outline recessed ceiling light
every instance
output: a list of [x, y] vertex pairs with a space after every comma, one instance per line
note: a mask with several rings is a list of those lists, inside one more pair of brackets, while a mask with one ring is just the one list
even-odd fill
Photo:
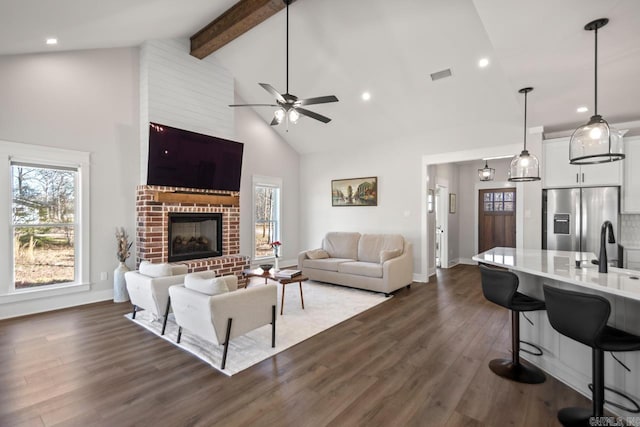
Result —
[[483, 58], [479, 60], [478, 65], [480, 68], [484, 68], [488, 66], [489, 64], [489, 59], [487, 58]]
[[576, 111], [579, 113], [584, 113], [588, 111], [588, 108], [585, 106], [582, 106], [578, 107]]
[[46, 40], [46, 44], [49, 45], [56, 45], [58, 42], [57, 38], [47, 38]]
[[370, 92], [363, 92], [361, 96], [364, 101], [369, 101], [371, 99], [371, 95]]

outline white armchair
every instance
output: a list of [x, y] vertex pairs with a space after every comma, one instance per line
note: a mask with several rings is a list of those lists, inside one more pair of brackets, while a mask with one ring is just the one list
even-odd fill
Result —
[[[183, 328], [205, 340], [218, 344], [224, 345], [221, 368], [225, 369], [229, 340], [268, 324], [272, 324], [272, 347], [275, 347], [276, 309], [277, 301], [277, 285], [272, 284], [237, 290], [237, 276], [226, 276], [222, 278], [213, 278], [210, 272], [189, 274], [184, 285], [176, 285], [169, 288], [172, 307], [176, 322], [179, 327], [177, 340], [179, 344]], [[189, 280], [190, 276], [194, 276], [211, 281], [205, 286], [193, 286]], [[223, 288], [222, 293], [217, 293], [221, 284]], [[222, 281], [226, 282], [227, 286], [222, 285]]]
[[163, 325], [161, 335], [165, 332], [170, 303], [168, 290], [170, 286], [183, 283], [186, 273], [187, 275], [188, 269], [186, 265], [162, 263], [163, 264], [153, 264], [143, 260], [138, 271], [130, 271], [125, 273], [125, 280], [133, 308], [132, 318], [135, 319], [136, 313], [140, 309], [148, 310], [157, 318], [163, 317]]

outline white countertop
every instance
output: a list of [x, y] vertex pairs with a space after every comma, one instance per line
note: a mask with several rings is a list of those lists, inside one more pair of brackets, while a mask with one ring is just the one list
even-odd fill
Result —
[[[599, 273], [597, 265], [590, 264], [590, 260], [598, 258], [592, 253], [548, 250], [524, 249], [497, 247], [474, 256], [472, 260], [484, 263], [568, 283], [640, 301], [640, 272], [609, 267], [607, 273]], [[582, 260], [581, 268], [576, 268], [576, 260]]]

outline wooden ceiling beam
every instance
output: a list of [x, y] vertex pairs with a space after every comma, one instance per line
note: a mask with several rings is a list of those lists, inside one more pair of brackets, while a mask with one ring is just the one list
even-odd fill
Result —
[[264, 21], [286, 7], [284, 0], [241, 0], [191, 37], [191, 49], [190, 54], [195, 57], [203, 59], [220, 48]]

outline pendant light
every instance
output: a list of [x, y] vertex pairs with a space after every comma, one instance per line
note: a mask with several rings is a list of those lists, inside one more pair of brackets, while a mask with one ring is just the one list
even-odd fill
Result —
[[523, 182], [540, 180], [539, 171], [539, 161], [535, 156], [529, 153], [526, 147], [527, 131], [527, 94], [534, 89], [531, 87], [527, 87], [519, 90], [519, 93], [523, 93], [525, 98], [524, 109], [524, 144], [523, 151], [512, 159], [510, 166], [509, 176], [508, 181]]
[[616, 130], [610, 127], [608, 123], [598, 114], [597, 105], [597, 63], [598, 41], [597, 39], [598, 29], [606, 25], [609, 21], [606, 17], [592, 21], [585, 25], [584, 29], [588, 31], [594, 31], [595, 37], [595, 102], [594, 115], [590, 118], [589, 122], [575, 130], [571, 137], [569, 151], [570, 163], [579, 165], [611, 162], [624, 159], [622, 134]]
[[487, 160], [485, 160], [485, 164], [484, 168], [480, 169], [478, 169], [478, 174], [480, 181], [493, 181], [495, 176], [495, 169], [493, 168], [489, 168], [488, 165]]

